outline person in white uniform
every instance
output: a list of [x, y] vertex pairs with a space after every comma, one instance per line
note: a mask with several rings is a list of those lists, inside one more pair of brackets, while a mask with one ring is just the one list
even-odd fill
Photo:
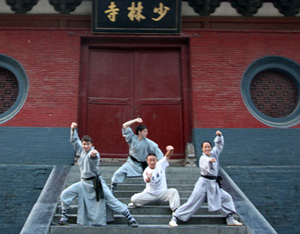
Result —
[[167, 151], [165, 155], [161, 160], [157, 161], [157, 156], [153, 153], [149, 153], [147, 157], [147, 162], [149, 166], [144, 170], [143, 177], [146, 184], [146, 187], [143, 192], [135, 194], [131, 198], [131, 203], [128, 204], [128, 208], [140, 207], [144, 205], [154, 201], [169, 202], [170, 207], [173, 212], [180, 206], [180, 198], [177, 189], [173, 188], [168, 189], [167, 185], [166, 176], [166, 169], [169, 165], [169, 160], [172, 155], [174, 150], [173, 146], [167, 146], [166, 149]]
[[138, 225], [137, 221], [133, 218], [126, 204], [121, 203], [118, 199], [116, 199], [109, 189], [100, 173], [99, 165], [100, 161], [100, 154], [93, 146], [93, 142], [91, 137], [86, 135], [80, 140], [76, 131], [77, 123], [71, 123], [71, 134], [70, 141], [73, 145], [74, 149], [79, 156], [78, 163], [81, 175], [81, 181], [74, 184], [69, 187], [62, 192], [61, 197], [62, 215], [59, 224], [63, 225], [68, 224], [68, 217], [70, 206], [73, 200], [77, 198], [78, 200], [78, 208], [77, 223], [81, 225], [89, 225], [102, 226], [107, 224], [107, 220], [106, 211], [106, 206], [113, 211], [117, 213], [122, 214], [128, 219], [128, 224], [133, 227], [137, 227]]
[[111, 189], [113, 193], [117, 187], [117, 184], [122, 183], [129, 177], [141, 177], [144, 170], [147, 166], [146, 158], [149, 153], [152, 152], [156, 155], [158, 160], [163, 159], [163, 153], [155, 142], [147, 138], [148, 132], [148, 128], [144, 125], [138, 125], [135, 130], [136, 134], [135, 135], [129, 125], [136, 123], [142, 123], [143, 121], [140, 117], [123, 123], [122, 134], [129, 146], [129, 155], [127, 160], [113, 175], [111, 181]]
[[191, 195], [186, 203], [181, 206], [175, 211], [169, 224], [172, 228], [177, 226], [177, 220], [186, 221], [194, 214], [195, 214], [204, 202], [207, 201], [209, 211], [218, 211], [223, 214], [226, 218], [227, 225], [236, 226], [242, 225], [243, 224], [234, 219], [233, 214], [237, 214], [235, 208], [231, 195], [227, 193], [227, 192], [220, 188], [221, 186], [220, 177], [218, 176], [219, 170], [219, 157], [223, 149], [224, 143], [224, 138], [220, 131], [216, 131], [216, 137], [214, 141], [215, 146], [212, 150], [212, 144], [208, 141], [202, 142], [201, 146], [203, 153], [200, 158], [199, 163], [200, 171], [201, 175], [198, 180]]

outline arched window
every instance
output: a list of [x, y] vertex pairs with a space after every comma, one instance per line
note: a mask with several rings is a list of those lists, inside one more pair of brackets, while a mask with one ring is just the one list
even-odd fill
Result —
[[28, 80], [25, 72], [23, 68], [17, 61], [12, 58], [5, 55], [0, 55], [0, 124], [5, 122], [14, 117], [20, 110], [24, 104], [27, 96], [28, 90]]
[[248, 67], [243, 77], [242, 84], [242, 95], [246, 106], [251, 113], [259, 120], [269, 126], [285, 128], [290, 127], [300, 122], [299, 94], [300, 74], [300, 66], [291, 60], [280, 56], [269, 56], [257, 60]]

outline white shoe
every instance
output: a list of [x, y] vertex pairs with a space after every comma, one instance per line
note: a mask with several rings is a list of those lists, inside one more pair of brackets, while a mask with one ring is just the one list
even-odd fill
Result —
[[68, 218], [64, 216], [62, 217], [61, 218], [59, 222], [60, 225], [68, 225]]
[[232, 220], [232, 221], [227, 223], [228, 226], [242, 226], [243, 224], [236, 220]]
[[133, 203], [129, 203], [128, 206], [128, 208], [136, 208], [137, 206]]
[[173, 227], [177, 227], [178, 226], [176, 222], [172, 220], [169, 222], [169, 226]]

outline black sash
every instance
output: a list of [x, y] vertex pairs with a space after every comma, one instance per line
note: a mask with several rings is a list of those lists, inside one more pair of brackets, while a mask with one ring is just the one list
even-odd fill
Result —
[[200, 176], [210, 180], [216, 180], [216, 181], [221, 189], [222, 187], [222, 177], [220, 176], [212, 176], [206, 175], [202, 175]]
[[132, 160], [141, 164], [143, 171], [146, 169], [148, 165], [146, 161], [142, 162], [137, 160], [137, 159], [130, 155], [129, 156]]
[[100, 179], [99, 176], [93, 176], [95, 177], [83, 178], [81, 179], [86, 180], [93, 180], [94, 188], [94, 189], [96, 193], [96, 199], [98, 203], [100, 199], [104, 199], [104, 194], [102, 184]]

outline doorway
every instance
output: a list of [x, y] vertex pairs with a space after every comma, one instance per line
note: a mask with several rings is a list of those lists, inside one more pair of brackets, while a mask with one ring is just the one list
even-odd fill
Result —
[[[189, 92], [187, 50], [187, 44], [180, 41], [155, 39], [155, 40], [104, 38], [82, 39], [81, 74], [79, 88], [79, 109], [78, 120], [80, 133], [92, 136], [95, 147], [99, 150], [101, 157], [110, 158], [124, 158], [128, 156], [128, 146], [121, 134], [122, 123], [137, 117], [142, 118], [149, 131], [148, 137], [157, 143], [164, 153], [166, 145], [173, 145], [175, 149], [173, 159], [183, 159], [185, 155], [185, 145], [190, 139], [191, 130], [189, 118]], [[133, 132], [137, 125], [132, 125]]]

